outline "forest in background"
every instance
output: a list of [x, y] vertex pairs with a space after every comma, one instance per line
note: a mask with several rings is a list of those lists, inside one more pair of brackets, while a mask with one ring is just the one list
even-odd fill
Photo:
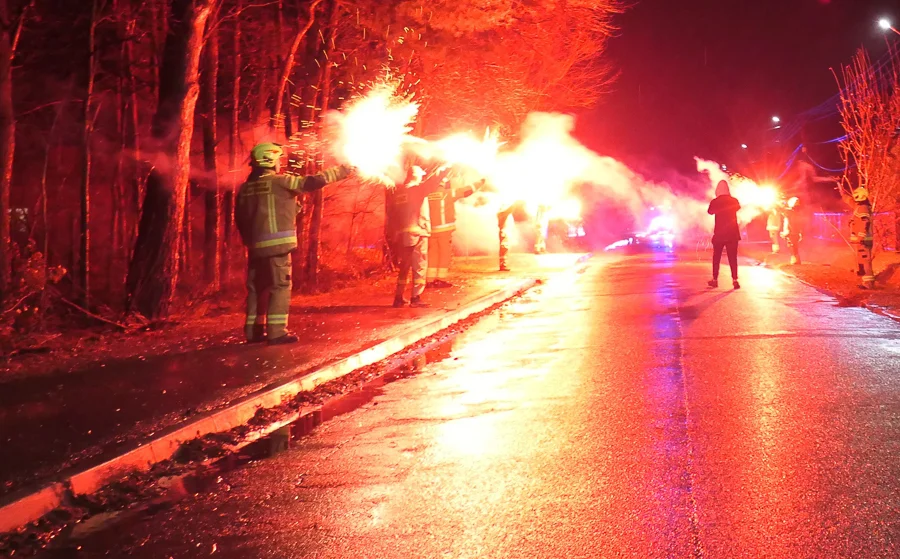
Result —
[[[249, 148], [262, 140], [288, 144], [294, 172], [313, 172], [329, 163], [319, 137], [320, 117], [389, 74], [421, 105], [415, 133], [423, 137], [493, 127], [510, 139], [529, 112], [572, 110], [593, 105], [615, 76], [603, 54], [622, 4], [617, 0], [311, 0], [83, 0], [0, 0], [0, 302], [3, 328], [38, 328], [50, 310], [63, 309], [98, 318], [137, 315], [153, 321], [174, 313], [179, 297], [215, 296], [243, 283], [245, 256], [232, 222], [233, 191], [246, 178]], [[305, 197], [297, 225], [301, 244], [295, 257], [295, 288], [314, 293], [381, 268], [383, 185], [350, 181]]]

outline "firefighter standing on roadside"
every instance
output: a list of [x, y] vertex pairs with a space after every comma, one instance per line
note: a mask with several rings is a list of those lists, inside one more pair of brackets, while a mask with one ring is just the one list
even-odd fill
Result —
[[251, 150], [251, 172], [247, 180], [239, 189], [235, 204], [235, 222], [248, 253], [247, 306], [245, 328], [245, 335], [248, 343], [267, 341], [272, 345], [297, 342], [298, 338], [287, 331], [291, 289], [291, 251], [297, 248], [296, 221], [299, 194], [319, 190], [327, 184], [346, 178], [350, 172], [350, 168], [343, 166], [331, 168], [311, 176], [297, 176], [280, 174], [281, 161], [284, 151], [278, 144], [261, 143]]
[[475, 191], [475, 187], [470, 185], [462, 186], [462, 178], [450, 176], [444, 179], [437, 190], [428, 194], [431, 230], [431, 237], [429, 243], [427, 260], [428, 264], [426, 277], [428, 286], [439, 288], [452, 287], [451, 283], [446, 280], [452, 257], [452, 235], [456, 228], [455, 221], [455, 201], [471, 196]]
[[428, 195], [439, 188], [442, 177], [435, 171], [429, 173], [415, 160], [410, 160], [408, 164], [407, 176], [405, 182], [388, 191], [386, 214], [386, 218], [391, 225], [391, 244], [398, 253], [398, 278], [393, 307], [402, 307], [406, 304], [405, 293], [412, 274], [412, 285], [409, 303], [410, 307], [428, 307], [421, 297], [426, 285], [428, 250], [429, 239], [431, 235], [431, 222]]
[[857, 275], [861, 277], [862, 287], [866, 289], [873, 289], [875, 285], [875, 276], [872, 263], [872, 254], [874, 243], [872, 210], [867, 188], [859, 187], [852, 191], [852, 197], [848, 196], [842, 192], [842, 197], [853, 211], [850, 222], [850, 242], [855, 245], [857, 257]]
[[778, 254], [780, 251], [780, 243], [779, 236], [782, 229], [783, 221], [783, 217], [780, 209], [781, 204], [777, 204], [769, 211], [766, 228], [770, 238], [772, 254]]
[[786, 202], [784, 213], [784, 226], [781, 236], [786, 239], [789, 248], [791, 252], [790, 263], [794, 265], [802, 264], [799, 249], [805, 233], [806, 223], [805, 209], [799, 201], [799, 197], [792, 197]]
[[545, 204], [542, 204], [538, 206], [535, 218], [535, 254], [542, 254], [546, 253], [546, 242], [549, 225], [549, 206]]
[[508, 262], [508, 255], [510, 246], [509, 235], [506, 228], [510, 216], [516, 213], [525, 211], [525, 205], [524, 201], [516, 201], [503, 208], [497, 213], [499, 232], [499, 271], [511, 271]]

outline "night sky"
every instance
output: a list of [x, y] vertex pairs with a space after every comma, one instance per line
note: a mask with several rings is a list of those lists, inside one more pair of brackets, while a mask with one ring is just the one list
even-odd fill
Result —
[[[644, 168], [691, 169], [694, 154], [739, 166], [746, 153], [739, 148], [742, 142], [758, 148], [770, 132], [772, 115], [779, 115], [787, 124], [793, 116], [821, 103], [838, 91], [831, 69], [849, 61], [857, 48], [864, 45], [876, 60], [887, 50], [885, 35], [875, 24], [880, 16], [891, 16], [900, 21], [900, 3], [895, 0], [641, 0], [619, 18], [620, 34], [610, 42], [609, 57], [620, 73], [611, 93], [602, 99], [596, 110], [580, 118], [584, 135], [593, 148]], [[802, 131], [809, 143], [834, 137], [837, 117]], [[817, 156], [835, 164], [833, 150], [817, 147]], [[801, 141], [799, 136], [785, 141], [793, 147]]]

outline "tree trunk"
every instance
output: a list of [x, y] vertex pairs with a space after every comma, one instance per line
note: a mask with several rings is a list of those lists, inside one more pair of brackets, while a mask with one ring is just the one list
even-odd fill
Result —
[[[312, 209], [310, 223], [306, 270], [306, 280], [304, 284], [305, 291], [311, 293], [318, 291], [318, 270], [321, 226], [324, 208], [324, 199], [323, 190], [319, 189], [312, 194]], [[330, 7], [331, 13], [325, 40], [320, 89], [321, 95], [320, 115], [327, 112], [331, 94], [332, 65], [330, 59], [336, 38], [338, 18], [340, 9], [334, 1]]]
[[240, 173], [238, 167], [240, 143], [240, 114], [241, 102], [240, 98], [242, 65], [241, 46], [241, 23], [240, 11], [243, 6], [242, 0], [236, 0], [235, 9], [239, 15], [235, 19], [235, 25], [233, 35], [233, 68], [232, 101], [230, 140], [230, 166], [233, 179], [230, 191], [225, 191], [223, 203], [224, 224], [223, 224], [225, 244], [221, 266], [221, 280], [227, 282], [230, 277], [231, 252], [233, 221], [233, 204], [234, 196], [241, 182]]
[[[127, 149], [126, 140], [127, 134], [125, 120], [124, 80], [119, 77], [116, 81], [115, 104], [115, 125], [119, 141], [118, 152], [116, 159], [113, 179], [111, 185], [111, 204], [110, 235], [111, 241], [108, 248], [107, 273], [107, 292], [113, 287], [116, 267], [117, 261], [116, 257], [123, 243], [124, 233], [124, 227], [122, 223], [124, 210], [124, 172]], [[114, 2], [112, 10], [115, 14], [116, 7]]]
[[[10, 190], [14, 157], [16, 124], [13, 105], [12, 90], [12, 64], [15, 51], [13, 46], [14, 38], [8, 25], [0, 25], [0, 302], [9, 291], [11, 280], [11, 265], [10, 206]], [[0, 21], [9, 22], [9, 12], [6, 0], [0, 0]]]
[[204, 28], [216, 0], [171, 0], [170, 22], [160, 72], [160, 92], [157, 110], [153, 118], [152, 136], [160, 145], [156, 163], [148, 178], [146, 198], [143, 205], [138, 237], [127, 280], [128, 295], [127, 310], [139, 312], [150, 319], [162, 318], [168, 315], [178, 277], [178, 260], [179, 238], [185, 212], [184, 203], [190, 172], [190, 149], [193, 130], [194, 113], [199, 91], [197, 83]]
[[205, 280], [214, 291], [220, 290], [220, 266], [222, 221], [221, 204], [221, 195], [217, 173], [216, 151], [217, 133], [217, 87], [219, 52], [218, 33], [214, 30], [207, 39], [204, 55], [204, 71], [202, 75], [201, 94], [200, 102], [203, 115], [203, 144], [205, 169], [208, 175], [207, 188], [205, 192], [204, 261]]
[[294, 36], [289, 50], [284, 59], [277, 90], [275, 96], [274, 107], [272, 112], [273, 116], [271, 127], [274, 129], [283, 129], [283, 106], [285, 93], [295, 61], [295, 57], [300, 45], [315, 21], [315, 12], [317, 7], [324, 0], [314, 0], [310, 3], [308, 20], [305, 25], [299, 28]]
[[193, 255], [192, 248], [192, 243], [193, 237], [191, 215], [191, 193], [193, 189], [193, 183], [189, 180], [184, 195], [184, 201], [183, 226], [180, 239], [180, 246], [181, 270], [185, 280], [190, 281], [193, 272], [192, 267], [192, 259]]
[[140, 136], [139, 103], [137, 89], [137, 80], [132, 68], [134, 59], [133, 44], [135, 37], [137, 21], [135, 15], [131, 14], [126, 29], [126, 38], [123, 49], [124, 66], [129, 86], [129, 116], [131, 131], [131, 148], [133, 152], [133, 190], [132, 195], [134, 199], [132, 208], [135, 215], [140, 215], [141, 206], [143, 202], [144, 192], [144, 182], [142, 174], [142, 158]]
[[91, 140], [93, 128], [93, 116], [91, 112], [93, 97], [95, 72], [94, 74], [96, 52], [95, 37], [99, 14], [98, 0], [93, 0], [91, 14], [88, 39], [88, 54], [85, 96], [83, 107], [83, 162], [81, 188], [81, 214], [79, 244], [78, 284], [82, 290], [81, 301], [82, 306], [88, 308], [90, 301], [90, 194], [91, 158]]

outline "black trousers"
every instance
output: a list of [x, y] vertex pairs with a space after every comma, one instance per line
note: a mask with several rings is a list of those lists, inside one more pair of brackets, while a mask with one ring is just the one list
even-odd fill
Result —
[[738, 280], [738, 266], [737, 261], [738, 241], [732, 241], [728, 242], [713, 242], [713, 267], [712, 274], [714, 279], [718, 278], [720, 267], [723, 249], [727, 252], [727, 256], [731, 271], [732, 279]]

